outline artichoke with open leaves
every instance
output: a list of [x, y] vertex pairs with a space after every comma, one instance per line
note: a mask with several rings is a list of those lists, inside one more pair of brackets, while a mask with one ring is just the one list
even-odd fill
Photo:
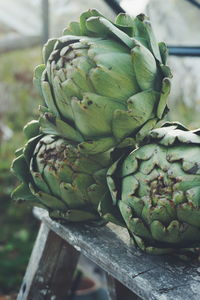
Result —
[[38, 121], [31, 121], [24, 129], [25, 133], [28, 138], [28, 141], [25, 146], [17, 151], [17, 158], [13, 161], [12, 168], [14, 172], [22, 182], [14, 191], [12, 195], [13, 199], [19, 201], [25, 201], [31, 205], [46, 208], [49, 212], [50, 217], [57, 220], [73, 222], [90, 221], [101, 224], [103, 219], [101, 217], [97, 207], [101, 206], [101, 214], [107, 214], [109, 210], [108, 206], [110, 202], [109, 198], [110, 194], [106, 182], [106, 172], [111, 163], [111, 155], [110, 151], [105, 152], [97, 155], [87, 155], [79, 152], [75, 142], [70, 142], [57, 136], [40, 134]]
[[129, 155], [115, 163], [108, 171], [108, 182], [114, 203], [118, 205], [124, 220], [135, 244], [145, 251], [152, 254], [177, 253], [186, 257], [188, 253], [200, 256], [200, 130], [189, 131], [185, 127], [178, 123], [166, 123], [160, 128], [152, 130], [143, 145], [129, 154]]
[[43, 115], [40, 121], [43, 132], [47, 134], [53, 134], [62, 136], [77, 142], [81, 151], [94, 154], [106, 151], [114, 146], [128, 146], [143, 138], [163, 116], [167, 110], [166, 102], [170, 89], [170, 81], [171, 73], [169, 68], [166, 64], [167, 49], [164, 43], [157, 44], [148, 18], [142, 14], [134, 18], [124, 14], [118, 15], [115, 23], [108, 20], [95, 9], [83, 13], [80, 17], [80, 22], [72, 22], [64, 32], [63, 37], [49, 40], [43, 49], [44, 64], [36, 67], [34, 80], [46, 102], [47, 107], [42, 109]]

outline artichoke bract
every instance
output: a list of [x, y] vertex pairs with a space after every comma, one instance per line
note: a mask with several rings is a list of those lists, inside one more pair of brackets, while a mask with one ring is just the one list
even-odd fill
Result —
[[115, 163], [108, 171], [108, 182], [114, 203], [118, 205], [130, 233], [134, 241], [142, 250], [153, 254], [178, 253], [184, 257], [188, 252], [194, 255], [200, 255], [200, 129], [196, 130], [190, 131], [180, 124], [176, 123], [166, 123], [160, 128], [152, 130], [143, 145], [130, 153], [127, 157]]
[[171, 73], [169, 68], [166, 64], [167, 49], [164, 43], [157, 44], [148, 18], [142, 14], [134, 18], [124, 14], [118, 15], [114, 24], [97, 11], [93, 9], [83, 13], [80, 17], [80, 22], [72, 22], [65, 31], [62, 37], [49, 40], [43, 50], [44, 64], [36, 67], [34, 80], [45, 100], [47, 108], [43, 110], [44, 114], [41, 120], [41, 126], [44, 133], [51, 133], [66, 137], [79, 143], [79, 148], [83, 151], [94, 154], [105, 151], [116, 146], [121, 147], [134, 144], [148, 133], [163, 116], [167, 110], [166, 102], [170, 89], [170, 81]]
[[103, 222], [98, 211], [98, 207], [101, 201], [101, 207], [107, 207], [108, 199], [110, 196], [106, 183], [106, 172], [111, 163], [110, 152], [105, 152], [101, 154], [89, 156], [80, 152], [76, 146], [76, 143], [70, 143], [66, 140], [57, 136], [40, 134], [38, 121], [32, 121], [26, 126], [24, 130], [29, 140], [24, 147], [17, 151], [17, 157], [13, 162], [12, 169], [17, 176], [23, 183], [13, 191], [12, 198], [18, 201], [25, 201], [31, 205], [46, 208], [49, 212], [50, 217], [54, 219], [72, 222], [88, 221]]

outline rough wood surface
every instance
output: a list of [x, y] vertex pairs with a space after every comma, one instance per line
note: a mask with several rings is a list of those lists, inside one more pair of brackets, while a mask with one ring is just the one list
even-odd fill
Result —
[[36, 208], [34, 211], [36, 217], [43, 221], [47, 226], [82, 253], [131, 290], [141, 298], [148, 300], [200, 300], [200, 265], [180, 262], [171, 257], [165, 257], [152, 256], [145, 254], [129, 245], [129, 239], [127, 231], [115, 225], [110, 224], [103, 227], [91, 227], [87, 225], [79, 224], [70, 224], [65, 226], [53, 221], [48, 217], [48, 213], [42, 209]]
[[71, 286], [73, 274], [76, 266], [79, 255], [79, 252], [73, 247], [53, 232], [43, 223], [41, 226], [29, 263], [17, 300], [63, 300], [67, 298], [67, 295]]

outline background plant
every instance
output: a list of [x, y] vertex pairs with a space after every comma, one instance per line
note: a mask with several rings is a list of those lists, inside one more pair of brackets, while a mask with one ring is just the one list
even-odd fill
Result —
[[11, 131], [12, 135], [9, 139], [0, 141], [0, 225], [1, 229], [0, 242], [0, 294], [7, 293], [18, 290], [20, 284], [25, 270], [36, 235], [38, 228], [37, 222], [32, 216], [31, 209], [26, 206], [19, 207], [10, 200], [10, 194], [16, 184], [16, 178], [11, 174], [10, 169], [11, 162], [14, 157], [14, 150], [24, 143], [24, 136], [22, 132], [22, 128], [26, 122], [37, 116], [38, 106], [41, 100], [37, 92], [34, 88], [32, 83], [33, 71], [34, 66], [38, 64], [41, 60], [40, 52], [40, 48], [34, 48], [5, 54], [0, 57], [1, 72], [0, 73], [0, 120], [1, 126], [7, 126]]

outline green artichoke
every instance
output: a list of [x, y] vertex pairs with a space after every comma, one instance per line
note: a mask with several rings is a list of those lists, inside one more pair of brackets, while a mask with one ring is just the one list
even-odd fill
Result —
[[108, 212], [107, 202], [109, 204], [108, 198], [110, 197], [109, 191], [106, 184], [106, 172], [111, 163], [110, 150], [101, 154], [89, 156], [80, 152], [76, 146], [76, 142], [70, 142], [57, 136], [40, 134], [38, 121], [32, 121], [26, 126], [24, 130], [29, 140], [23, 148], [17, 151], [17, 158], [13, 161], [12, 168], [14, 172], [23, 183], [16, 188], [12, 195], [14, 199], [21, 202], [23, 200], [32, 205], [42, 207], [47, 209], [51, 218], [66, 221], [89, 221], [102, 222], [98, 208], [101, 202], [101, 209], [105, 209], [106, 213]]
[[163, 116], [167, 110], [166, 105], [166, 100], [170, 90], [170, 80], [171, 74], [170, 69], [166, 65], [167, 49], [164, 43], [157, 44], [148, 18], [142, 14], [134, 18], [124, 14], [118, 15], [115, 23], [110, 22], [96, 10], [90, 10], [80, 15], [80, 22], [72, 22], [60, 38], [49, 40], [44, 47], [43, 55], [45, 64], [36, 67], [34, 80], [45, 100], [47, 108], [43, 109], [44, 114], [40, 121], [43, 132], [47, 134], [56, 134], [78, 142], [80, 150], [93, 154], [103, 152], [115, 146], [125, 146], [134, 144], [145, 136]]
[[178, 253], [183, 256], [188, 253], [196, 255], [200, 255], [200, 130], [189, 131], [185, 127], [178, 123], [166, 123], [160, 128], [152, 130], [143, 145], [130, 153], [127, 157], [120, 160], [111, 167], [108, 172], [108, 182], [114, 203], [118, 205], [124, 220], [131, 235], [136, 245], [146, 252], [154, 254], [174, 253]]

